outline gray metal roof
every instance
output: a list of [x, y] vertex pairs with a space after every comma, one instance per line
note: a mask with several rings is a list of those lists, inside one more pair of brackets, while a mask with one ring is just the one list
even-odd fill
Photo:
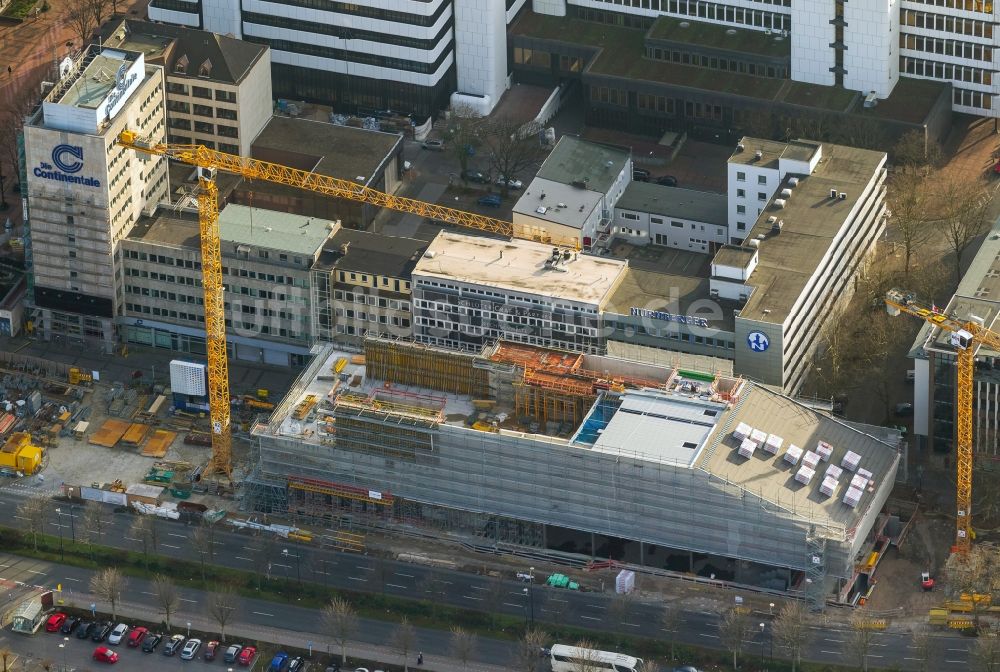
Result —
[[[535, 177], [513, 207], [513, 212], [581, 230], [583, 224], [593, 211], [600, 205], [603, 194], [589, 189], [583, 189], [552, 180]], [[540, 212], [540, 207], [545, 212]]]
[[653, 183], [631, 182], [617, 203], [615, 208], [685, 219], [723, 226], [727, 226], [727, 195], [659, 185]]
[[722, 404], [676, 396], [666, 397], [653, 393], [628, 393], [594, 445], [595, 449], [616, 451], [625, 450], [641, 453], [655, 460], [673, 462], [686, 466], [691, 464], [725, 408]]
[[632, 152], [629, 148], [603, 144], [585, 140], [575, 136], [566, 135], [560, 139], [537, 173], [538, 177], [568, 185], [578, 181], [586, 182], [588, 190], [595, 191], [606, 194], [630, 158]]

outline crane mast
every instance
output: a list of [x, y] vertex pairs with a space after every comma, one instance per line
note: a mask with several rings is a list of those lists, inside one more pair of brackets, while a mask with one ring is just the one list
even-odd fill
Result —
[[974, 317], [964, 320], [942, 313], [934, 306], [919, 302], [913, 293], [898, 289], [892, 289], [886, 294], [885, 301], [889, 314], [894, 316], [903, 313], [917, 317], [943, 330], [950, 332], [949, 342], [955, 349], [957, 370], [956, 387], [956, 524], [953, 552], [966, 553], [971, 546], [972, 532], [972, 477], [974, 457], [973, 450], [973, 382], [976, 351], [983, 345], [1000, 352], [1000, 335], [985, 327], [981, 318]]
[[442, 222], [508, 237], [519, 238], [579, 249], [577, 239], [556, 239], [540, 228], [521, 226], [499, 219], [389, 194], [351, 181], [292, 168], [278, 164], [217, 151], [201, 145], [186, 145], [148, 142], [133, 131], [123, 130], [117, 139], [120, 145], [142, 153], [166, 157], [198, 168], [199, 191], [197, 196], [202, 264], [212, 448], [212, 456], [204, 475], [220, 473], [231, 479], [231, 449], [230, 402], [221, 247], [218, 220], [218, 193], [214, 175], [220, 169], [253, 180], [260, 180], [421, 216]]

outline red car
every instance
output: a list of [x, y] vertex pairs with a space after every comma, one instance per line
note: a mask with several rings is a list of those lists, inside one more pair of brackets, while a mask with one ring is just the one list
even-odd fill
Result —
[[92, 656], [93, 660], [110, 664], [117, 662], [119, 657], [118, 653], [105, 646], [100, 646], [95, 649]]
[[239, 655], [238, 663], [243, 666], [249, 666], [255, 657], [257, 651], [255, 647], [251, 646], [244, 647]]
[[218, 641], [213, 640], [208, 642], [204, 651], [203, 655], [204, 661], [211, 661], [215, 659], [217, 651], [218, 651], [220, 644]]
[[46, 632], [58, 632], [67, 619], [67, 614], [60, 612], [56, 612], [49, 617], [46, 623]]
[[133, 629], [129, 635], [127, 641], [127, 646], [135, 648], [140, 645], [148, 632], [147, 628], [139, 626]]

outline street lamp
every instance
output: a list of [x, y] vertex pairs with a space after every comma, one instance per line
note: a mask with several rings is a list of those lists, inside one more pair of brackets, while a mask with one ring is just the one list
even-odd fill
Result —
[[764, 664], [764, 641], [765, 623], [761, 622], [759, 625], [761, 634], [760, 641], [760, 662], [762, 668]]
[[55, 511], [58, 515], [59, 524], [58, 522], [60, 545], [60, 549], [61, 561], [65, 561], [64, 552], [63, 537], [62, 528], [63, 526], [61, 522], [62, 517], [62, 513], [61, 508], [55, 508]]
[[75, 520], [74, 522], [75, 514], [75, 505], [70, 505], [70, 511], [69, 515], [71, 522], [71, 540], [75, 545]]
[[530, 623], [529, 627], [533, 628], [534, 622], [533, 590], [534, 574], [535, 567], [529, 567], [529, 586], [523, 589], [523, 593], [528, 597], [528, 603], [530, 618]]
[[190, 622], [186, 622], [187, 630], [187, 637], [190, 638], [190, 634], [191, 624]]
[[67, 668], [67, 663], [65, 647], [65, 643], [61, 643], [57, 646], [62, 650], [63, 666], [63, 671], [66, 672]]
[[[296, 559], [297, 580], [301, 585], [300, 559], [300, 555], [296, 554], [292, 554], [286, 549], [282, 549], [282, 555], [288, 562], [288, 558], [293, 557]], [[286, 569], [286, 576], [287, 574], [287, 567]]]
[[769, 615], [773, 615], [773, 610], [775, 606], [775, 603], [771, 602], [769, 605]]

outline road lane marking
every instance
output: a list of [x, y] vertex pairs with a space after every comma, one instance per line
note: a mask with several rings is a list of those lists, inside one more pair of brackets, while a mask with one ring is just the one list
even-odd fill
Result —
[[844, 643], [845, 640], [830, 639], [826, 638], [826, 639], [822, 640], [828, 642], [840, 643]]
[[505, 606], [514, 607], [519, 609], [524, 607], [524, 605], [520, 604], [508, 603], [506, 602], [502, 604]]
[[476, 601], [482, 601], [482, 598], [471, 596], [465, 595], [461, 596], [466, 599], [468, 599]]
[[46, 574], [46, 572], [28, 569], [27, 571], [30, 573], [38, 575], [42, 575]]
[[398, 572], [395, 572], [394, 575], [409, 578], [414, 578], [414, 575], [407, 574]]
[[705, 637], [718, 639], [719, 637], [718, 635], [703, 633], [698, 633], [699, 636]]
[[168, 533], [170, 537], [171, 536], [179, 538], [186, 539], [188, 538], [186, 537], [188, 536], [174, 533]]
[[489, 588], [477, 586], [474, 585], [470, 587], [472, 588], [472, 589], [481, 591], [485, 591], [489, 590]]
[[80, 582], [81, 580], [77, 578], [69, 577], [65, 577], [64, 580], [69, 581]]
[[914, 661], [921, 661], [924, 659], [920, 658], [904, 657], [903, 660]]
[[161, 546], [179, 550], [180, 548], [179, 546], [163, 543], [161, 543]]
[[347, 577], [351, 580], [353, 580], [363, 582], [367, 582], [367, 579], [365, 578], [353, 577]]
[[948, 663], [961, 664], [967, 664], [967, 661], [963, 660], [947, 660], [944, 662]]
[[143, 593], [141, 594], [152, 595], [156, 595], [156, 593], [144, 591], [140, 591]]
[[179, 598], [178, 597], [179, 601], [193, 603], [198, 603], [196, 602], [198, 601], [189, 599], [183, 598]]
[[249, 558], [248, 558], [240, 556], [233, 556], [237, 559], [238, 559], [250, 562], [253, 561]]
[[402, 585], [390, 583], [388, 583], [384, 584], [388, 587], [391, 587], [401, 589], [407, 589], [407, 587]]
[[260, 615], [268, 617], [274, 617], [274, 615], [269, 613], [253, 611], [252, 613], [258, 615]]
[[583, 619], [595, 621], [601, 621], [601, 619], [600, 618], [583, 615], [581, 615], [580, 618]]
[[280, 567], [285, 569], [289, 569], [292, 567], [291, 566], [278, 563], [271, 563], [276, 567]]
[[961, 648], [948, 648], [947, 651], [960, 652], [967, 653], [969, 649]]
[[841, 655], [840, 652], [836, 652], [824, 650], [821, 650], [820, 653], [823, 653], [833, 655]]
[[140, 541], [139, 539], [126, 536], [124, 538], [127, 540], [135, 542], [139, 542]]

